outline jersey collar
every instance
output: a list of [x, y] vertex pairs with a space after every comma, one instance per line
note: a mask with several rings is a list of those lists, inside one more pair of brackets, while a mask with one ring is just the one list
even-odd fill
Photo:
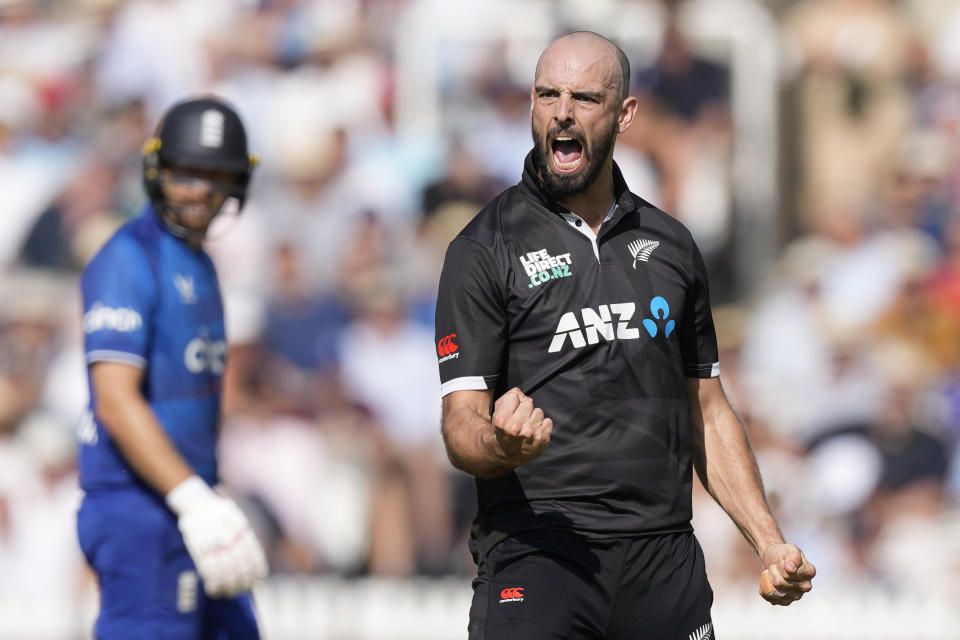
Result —
[[[530, 150], [525, 159], [522, 177], [518, 186], [522, 193], [535, 200], [551, 211], [562, 215], [571, 213], [568, 209], [549, 194], [536, 170], [533, 159], [534, 150]], [[627, 212], [633, 211], [636, 205], [633, 197], [616, 162], [612, 161], [613, 169], [615, 204], [615, 212], [613, 216], [613, 225]]]
[[[599, 251], [598, 240], [599, 236], [595, 235], [593, 231], [585, 221], [576, 214], [571, 212], [566, 212], [560, 214], [567, 222], [574, 229], [585, 236], [591, 243], [596, 258], [599, 262]], [[610, 221], [614, 215], [617, 209], [617, 203], [614, 202], [603, 220], [604, 224]]]

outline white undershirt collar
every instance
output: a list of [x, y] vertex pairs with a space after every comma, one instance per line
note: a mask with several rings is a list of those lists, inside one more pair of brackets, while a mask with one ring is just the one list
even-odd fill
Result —
[[[579, 216], [572, 212], [562, 212], [561, 214], [568, 223], [591, 241], [592, 247], [596, 257], [599, 263], [599, 253], [597, 241], [597, 236], [593, 231], [589, 224]], [[603, 221], [604, 223], [611, 219], [615, 211], [617, 204], [615, 199]]]

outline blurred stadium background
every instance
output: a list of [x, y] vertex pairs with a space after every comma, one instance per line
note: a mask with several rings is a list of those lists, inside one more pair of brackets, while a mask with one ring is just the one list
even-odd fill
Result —
[[0, 639], [70, 640], [89, 637], [98, 593], [75, 542], [75, 433], [87, 396], [79, 331], [78, 272], [107, 236], [142, 205], [139, 149], [163, 108], [186, 94], [212, 90], [237, 104], [262, 160], [243, 216], [223, 216], [209, 245], [222, 277], [231, 343], [221, 454], [223, 479], [251, 515], [268, 549], [274, 576], [257, 591], [264, 636], [268, 639], [376, 640], [464, 638], [472, 571], [464, 536], [475, 506], [471, 479], [449, 468], [442, 451], [431, 309], [443, 252], [449, 239], [493, 194], [516, 181], [530, 143], [528, 92], [537, 56], [552, 36], [587, 28], [617, 39], [630, 56], [641, 115], [615, 151], [632, 190], [676, 215], [694, 231], [709, 265], [725, 385], [749, 428], [780, 524], [819, 567], [815, 591], [797, 606], [774, 610], [755, 596], [757, 563], [735, 529], [699, 487], [695, 495], [695, 522], [715, 592], [715, 624], [722, 638], [960, 638], [960, 156], [960, 4], [954, 0], [445, 1], [439, 0], [0, 0]]

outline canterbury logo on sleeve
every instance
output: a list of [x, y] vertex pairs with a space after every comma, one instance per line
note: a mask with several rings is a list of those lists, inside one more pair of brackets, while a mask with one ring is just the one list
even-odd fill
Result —
[[522, 602], [524, 598], [524, 587], [510, 587], [501, 590], [499, 603], [514, 602]]
[[459, 355], [458, 351], [459, 347], [453, 340], [458, 334], [453, 333], [446, 336], [439, 341], [437, 345], [437, 351], [439, 358], [440, 356], [439, 362], [444, 362], [448, 360], [457, 358]]

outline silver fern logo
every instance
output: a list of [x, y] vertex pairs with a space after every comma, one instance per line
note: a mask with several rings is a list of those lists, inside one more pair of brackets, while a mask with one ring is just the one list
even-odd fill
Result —
[[694, 631], [689, 635], [688, 640], [709, 640], [712, 636], [712, 623], [708, 622]]
[[633, 268], [636, 269], [637, 261], [648, 262], [651, 254], [659, 245], [659, 241], [644, 239], [638, 239], [628, 244], [628, 249], [633, 259]]

